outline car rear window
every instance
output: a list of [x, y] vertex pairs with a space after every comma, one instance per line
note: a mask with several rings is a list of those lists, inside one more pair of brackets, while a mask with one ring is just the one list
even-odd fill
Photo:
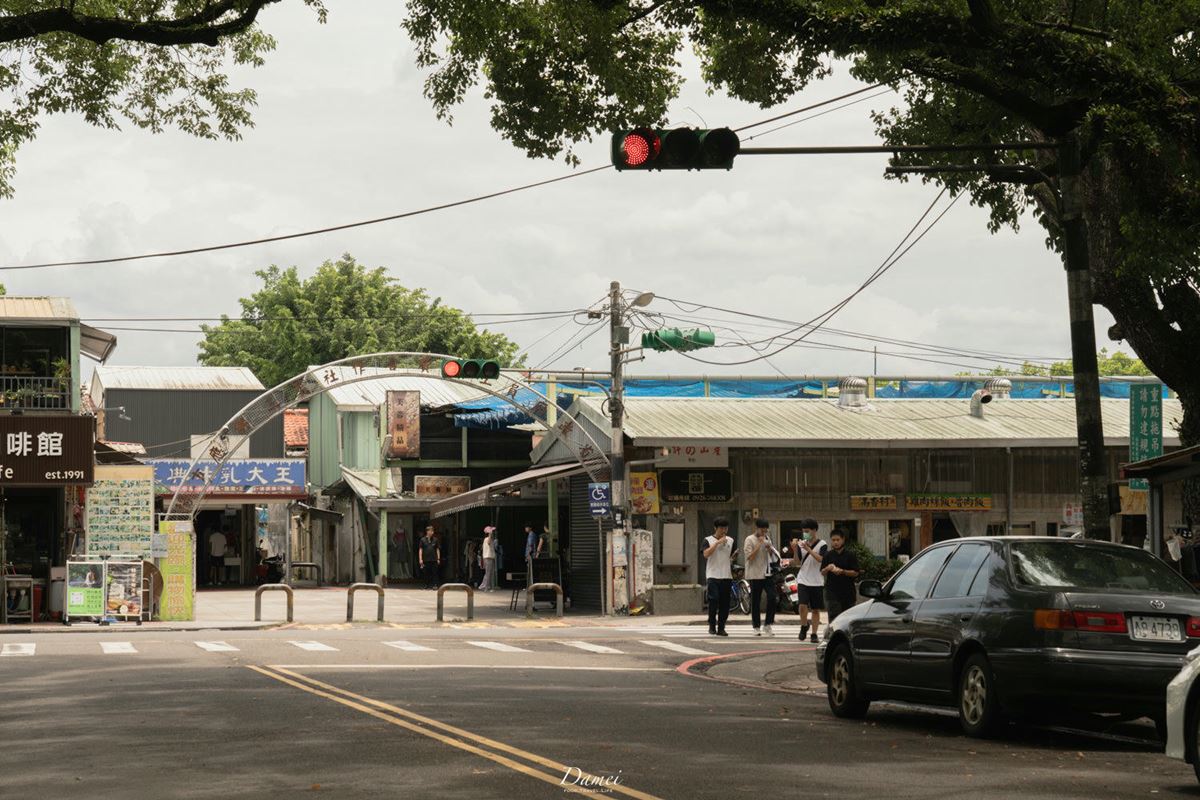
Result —
[[1098, 546], [1075, 542], [1020, 542], [1011, 544], [1012, 563], [1016, 579], [1021, 584], [1032, 586], [1061, 587], [1079, 589], [1144, 591], [1174, 593], [1194, 593], [1190, 585], [1158, 558], [1141, 550]]

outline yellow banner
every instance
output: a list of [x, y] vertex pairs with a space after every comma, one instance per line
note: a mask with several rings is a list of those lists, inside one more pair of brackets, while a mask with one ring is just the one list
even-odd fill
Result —
[[992, 510], [992, 495], [967, 494], [907, 494], [906, 499], [906, 506], [908, 510], [915, 511], [983, 511]]
[[868, 495], [850, 495], [850, 506], [851, 510], [860, 510], [864, 511], [881, 510], [894, 510], [898, 508], [897, 497], [893, 495], [870, 494]]
[[630, 481], [631, 501], [633, 513], [640, 514], [656, 515], [660, 513], [660, 502], [658, 477], [656, 472], [630, 472]]

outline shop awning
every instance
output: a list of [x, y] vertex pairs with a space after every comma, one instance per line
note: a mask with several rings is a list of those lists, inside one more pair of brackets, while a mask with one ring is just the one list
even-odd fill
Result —
[[446, 499], [434, 502], [430, 507], [431, 516], [436, 518], [487, 504], [492, 497], [526, 485], [530, 485], [545, 481], [567, 477], [585, 472], [585, 468], [577, 463], [572, 463], [532, 469], [510, 477]]
[[302, 502], [294, 502], [288, 505], [290, 511], [305, 513], [314, 519], [337, 524], [341, 524], [343, 520], [343, 514], [336, 511], [318, 508]]
[[84, 354], [101, 363], [105, 362], [117, 345], [117, 337], [112, 334], [85, 324], [80, 324], [80, 349]]
[[342, 480], [363, 502], [369, 511], [385, 510], [390, 511], [404, 511], [422, 513], [427, 512], [431, 504], [429, 499], [417, 498], [399, 493], [394, 482], [394, 475], [390, 469], [386, 474], [385, 496], [381, 499], [379, 489], [379, 470], [355, 470], [341, 466]]

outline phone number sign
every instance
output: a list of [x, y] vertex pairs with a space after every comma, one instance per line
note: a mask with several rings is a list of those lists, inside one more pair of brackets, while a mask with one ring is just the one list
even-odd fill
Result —
[[89, 416], [55, 416], [0, 416], [0, 486], [91, 485], [94, 481], [94, 418]]

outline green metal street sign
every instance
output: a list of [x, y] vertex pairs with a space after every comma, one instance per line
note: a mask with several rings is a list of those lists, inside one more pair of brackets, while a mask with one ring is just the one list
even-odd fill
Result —
[[[1130, 462], [1135, 462], [1159, 456], [1163, 454], [1162, 384], [1131, 384], [1130, 389]], [[1150, 487], [1145, 479], [1131, 479], [1129, 485], [1132, 490], [1146, 490]]]

